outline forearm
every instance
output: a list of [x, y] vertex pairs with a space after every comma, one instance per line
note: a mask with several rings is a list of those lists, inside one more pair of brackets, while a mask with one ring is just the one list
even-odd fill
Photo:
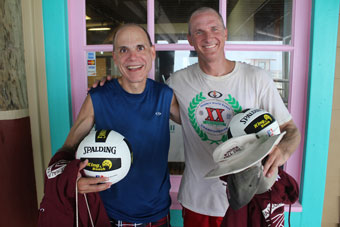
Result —
[[63, 146], [60, 150], [72, 152], [74, 154], [79, 144], [84, 137], [89, 133], [92, 128], [94, 124], [94, 116], [91, 98], [88, 96], [83, 104], [78, 116], [67, 137], [65, 142]]
[[288, 159], [295, 151], [299, 145], [301, 140], [301, 135], [298, 129], [295, 125], [293, 121], [292, 120], [279, 127], [281, 131], [281, 132], [286, 131], [286, 133], [282, 140], [281, 141], [278, 146], [281, 151], [282, 151], [284, 157], [284, 161], [285, 163]]
[[170, 119], [177, 123], [177, 124], [181, 124], [181, 120], [180, 115], [179, 105], [177, 100], [175, 94], [173, 94], [172, 103], [171, 101], [170, 115]]

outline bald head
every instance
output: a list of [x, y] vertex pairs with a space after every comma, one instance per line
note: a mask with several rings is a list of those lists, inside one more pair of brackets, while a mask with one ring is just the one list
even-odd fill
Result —
[[113, 52], [115, 49], [116, 39], [119, 34], [120, 31], [125, 29], [127, 28], [134, 27], [143, 31], [145, 34], [147, 38], [148, 42], [150, 45], [151, 47], [152, 45], [152, 44], [150, 36], [146, 30], [141, 26], [137, 24], [131, 23], [127, 23], [129, 24], [124, 24], [119, 26], [114, 35], [112, 43], [113, 43]]
[[192, 18], [204, 13], [211, 12], [217, 15], [220, 21], [223, 26], [224, 29], [225, 27], [222, 16], [214, 9], [209, 7], [202, 7], [200, 8], [199, 8], [192, 13], [189, 19], [188, 24], [188, 34], [191, 35], [191, 24]]

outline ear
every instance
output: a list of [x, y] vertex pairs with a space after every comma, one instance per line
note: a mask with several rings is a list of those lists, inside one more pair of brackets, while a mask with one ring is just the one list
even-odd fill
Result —
[[116, 55], [114, 51], [112, 52], [112, 56], [115, 64], [116, 61]]
[[193, 46], [192, 38], [190, 34], [187, 34], [187, 39], [190, 45]]
[[225, 39], [227, 42], [228, 38], [228, 32], [227, 28], [224, 29], [225, 31], [224, 30], [225, 34]]
[[153, 44], [151, 47], [152, 60], [154, 61], [156, 57], [156, 54], [155, 47]]

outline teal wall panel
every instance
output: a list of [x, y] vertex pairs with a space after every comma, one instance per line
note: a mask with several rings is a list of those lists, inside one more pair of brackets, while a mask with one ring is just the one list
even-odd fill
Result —
[[311, 34], [310, 51], [309, 84], [305, 138], [305, 143], [301, 195], [301, 202], [303, 210], [301, 216], [300, 223], [293, 223], [293, 226], [306, 226], [310, 227], [317, 226], [321, 226], [326, 176], [329, 138], [332, 108], [332, 103], [334, 79], [336, 52], [337, 35], [339, 15], [339, 0], [313, 0], [312, 9]]
[[72, 121], [71, 96], [70, 87], [69, 53], [68, 38], [67, 2], [67, 0], [42, 0], [43, 13], [44, 41], [45, 47], [46, 69], [48, 103], [48, 105], [50, 123], [51, 143], [52, 154], [54, 154], [63, 144], [70, 129]]

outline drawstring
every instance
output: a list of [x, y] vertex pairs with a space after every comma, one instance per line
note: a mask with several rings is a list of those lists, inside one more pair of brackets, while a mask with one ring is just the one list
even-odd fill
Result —
[[291, 227], [290, 222], [291, 208], [291, 204], [289, 204], [289, 212], [288, 221], [289, 227]]
[[[79, 227], [79, 216], [78, 199], [78, 188], [77, 183], [80, 178], [79, 176], [76, 181], [76, 189], [75, 194], [76, 192], [75, 198], [76, 196], [76, 227]], [[89, 207], [86, 195], [84, 192], [84, 197], [86, 204], [87, 208], [91, 223], [92, 227], [95, 227], [93, 222], [91, 213]]]
[[269, 214], [270, 226], [272, 226], [272, 217], [271, 219], [272, 213], [272, 192], [270, 191], [269, 195], [270, 193], [270, 210]]
[[89, 215], [92, 227], [94, 227], [94, 223], [93, 222], [91, 213], [89, 207], [86, 194], [84, 192], [85, 203], [86, 201], [87, 208]]

